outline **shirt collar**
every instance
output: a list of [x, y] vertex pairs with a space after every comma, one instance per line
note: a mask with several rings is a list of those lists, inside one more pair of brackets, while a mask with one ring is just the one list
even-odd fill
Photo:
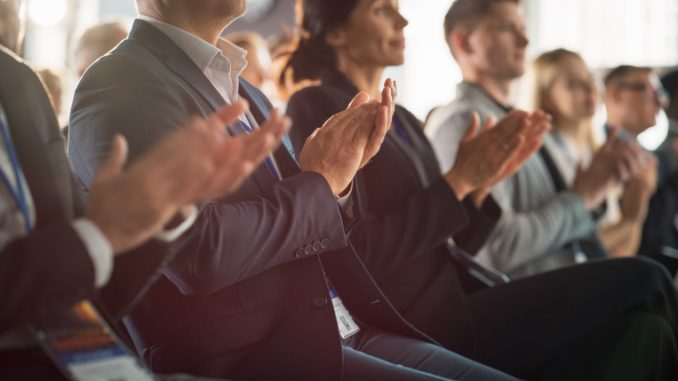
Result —
[[140, 15], [138, 18], [150, 24], [158, 29], [166, 35], [182, 50], [190, 57], [200, 70], [204, 72], [220, 58], [224, 59], [230, 64], [230, 68], [236, 75], [240, 75], [247, 65], [247, 51], [222, 38], [220, 38], [215, 46], [192, 34], [174, 26], [152, 17]]
[[484, 97], [502, 110], [507, 113], [513, 110], [512, 106], [503, 104], [495, 98], [479, 84], [474, 83], [466, 81], [462, 81], [457, 87], [457, 90], [459, 93], [470, 92], [477, 94]]

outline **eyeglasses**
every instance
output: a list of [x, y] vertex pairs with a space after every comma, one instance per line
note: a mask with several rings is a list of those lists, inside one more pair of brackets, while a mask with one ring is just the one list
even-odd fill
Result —
[[668, 104], [669, 100], [669, 96], [663, 88], [662, 86], [652, 85], [647, 83], [635, 82], [618, 82], [618, 87], [622, 89], [635, 92], [640, 93], [649, 100], [656, 101], [662, 105]]

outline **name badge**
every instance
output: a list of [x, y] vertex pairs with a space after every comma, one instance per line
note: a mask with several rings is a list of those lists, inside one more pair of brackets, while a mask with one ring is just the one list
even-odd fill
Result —
[[71, 309], [63, 313], [50, 316], [48, 321], [42, 326], [41, 339], [43, 346], [56, 364], [69, 379], [77, 381], [155, 381], [156, 379], [124, 345], [108, 326], [90, 303], [86, 301], [78, 304]]
[[335, 314], [337, 321], [339, 332], [342, 339], [345, 339], [357, 333], [360, 329], [358, 325], [357, 325], [347, 309], [344, 305], [341, 299], [333, 288], [330, 288], [329, 290]]

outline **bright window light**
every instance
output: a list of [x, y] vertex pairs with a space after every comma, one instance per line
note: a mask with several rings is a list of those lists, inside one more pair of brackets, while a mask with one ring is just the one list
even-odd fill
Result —
[[66, 15], [67, 7], [66, 0], [30, 0], [28, 7], [28, 12], [32, 21], [39, 25], [47, 27], [57, 25], [63, 21]]

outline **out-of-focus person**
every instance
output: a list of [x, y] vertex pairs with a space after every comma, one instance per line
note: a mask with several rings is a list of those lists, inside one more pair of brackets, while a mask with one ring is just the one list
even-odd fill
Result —
[[53, 109], [56, 115], [58, 120], [61, 120], [61, 114], [63, 103], [63, 81], [61, 75], [57, 70], [49, 68], [38, 68], [34, 70], [43, 84], [48, 95]]
[[[557, 269], [590, 259], [607, 258], [607, 253], [597, 235], [594, 213], [605, 200], [610, 184], [617, 184], [629, 177], [632, 169], [624, 158], [631, 148], [627, 143], [614, 138], [615, 149], [599, 151], [586, 170], [578, 173], [572, 187], [568, 187], [556, 177], [547, 149], [534, 156], [512, 177], [494, 187], [492, 191], [493, 196], [502, 209], [502, 216], [485, 246], [480, 250], [477, 258], [481, 263], [508, 274], [514, 279]], [[528, 42], [518, 0], [456, 0], [445, 17], [446, 38], [452, 54], [461, 69], [463, 82], [458, 85], [455, 99], [447, 105], [437, 109], [431, 116], [426, 130], [444, 172], [452, 166], [472, 113], [477, 111], [482, 119], [502, 117], [512, 109], [509, 95], [512, 82], [523, 76], [525, 69], [525, 56]]]
[[[598, 91], [593, 76], [580, 54], [563, 49], [559, 49], [542, 54], [536, 59], [533, 66], [533, 108], [544, 110], [553, 116], [553, 129], [545, 144], [567, 186], [572, 186], [579, 166], [588, 167], [599, 145], [595, 140], [593, 128], [593, 117], [596, 111], [598, 99]], [[598, 232], [611, 257], [626, 257], [636, 255], [638, 251], [649, 200], [656, 186], [656, 161], [651, 154], [646, 154], [645, 165], [636, 174], [625, 188], [615, 187], [610, 189], [604, 215], [598, 221]]]
[[660, 179], [664, 179], [670, 174], [678, 170], [678, 70], [674, 70], [664, 75], [661, 79], [662, 86], [668, 95], [669, 100], [665, 105], [664, 110], [669, 121], [668, 134], [665, 140], [656, 151], [660, 164]]
[[78, 78], [82, 77], [87, 68], [99, 58], [107, 53], [111, 50], [127, 37], [128, 32], [128, 28], [123, 22], [117, 21], [109, 21], [92, 26], [85, 30], [80, 36], [75, 44], [73, 56], [73, 62]]
[[20, 13], [20, 1], [16, 0], [0, 0], [0, 44], [16, 54], [20, 53], [22, 40], [21, 36], [23, 35], [24, 29], [21, 22]]
[[[640, 134], [657, 123], [657, 116], [663, 107], [668, 106], [668, 100], [658, 77], [651, 68], [622, 65], [611, 70], [605, 78], [605, 102], [607, 110], [607, 127], [621, 128], [626, 138], [635, 141]], [[641, 240], [640, 253], [651, 257], [663, 263], [674, 276], [678, 269], [678, 173], [665, 173], [655, 170], [653, 174], [648, 171], [648, 176], [659, 176], [659, 180], [655, 191], [651, 198]]]

